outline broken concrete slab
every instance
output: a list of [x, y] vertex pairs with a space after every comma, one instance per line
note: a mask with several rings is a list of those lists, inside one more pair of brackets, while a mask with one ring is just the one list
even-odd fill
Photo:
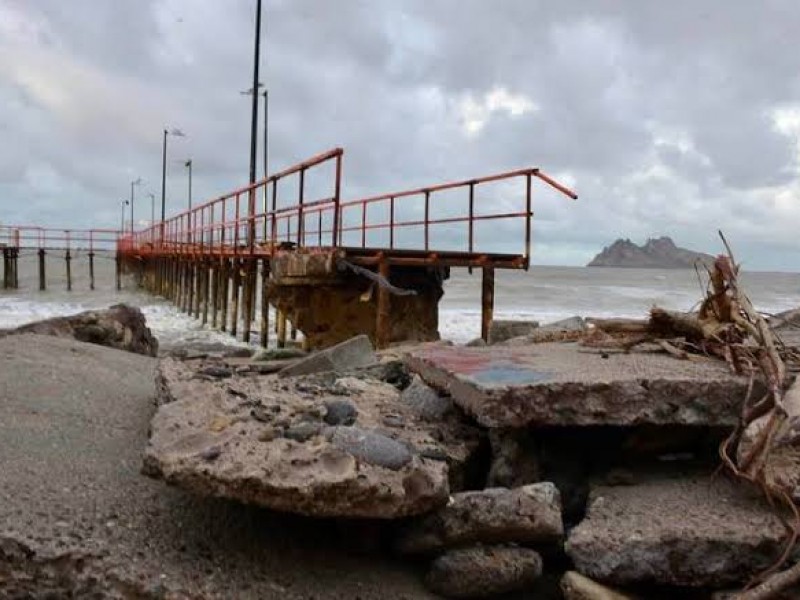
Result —
[[574, 343], [546, 343], [530, 347], [494, 347], [490, 348], [430, 347], [412, 352], [405, 358], [410, 370], [417, 373], [430, 385], [450, 395], [455, 403], [486, 427], [518, 427], [553, 425], [633, 425], [637, 424], [735, 426], [738, 421], [740, 405], [747, 392], [748, 378], [732, 376], [724, 363], [711, 359], [681, 361], [664, 354], [642, 351], [625, 354], [604, 354], [591, 351]]
[[377, 362], [377, 357], [369, 337], [365, 335], [360, 335], [324, 350], [315, 353], [283, 369], [279, 373], [281, 377], [291, 377], [329, 371], [340, 372], [362, 367], [367, 367]]
[[140, 475], [139, 469], [153, 407], [155, 360], [149, 357], [50, 336], [24, 335], [0, 339], [0, 512], [0, 598], [33, 599], [80, 598], [202, 600], [242, 600], [326, 598], [376, 600], [384, 598], [431, 598], [414, 567], [373, 553], [354, 555], [344, 541], [356, 527], [327, 521], [283, 515], [236, 503], [197, 497]]
[[613, 487], [603, 486], [592, 489], [586, 519], [571, 531], [565, 549], [580, 573], [603, 582], [622, 585], [638, 583], [701, 587], [720, 587], [742, 583], [773, 564], [783, 550], [786, 531], [781, 519], [755, 492], [739, 483], [706, 474], [699, 475], [661, 474], [631, 486]]
[[523, 336], [529, 334], [540, 326], [539, 321], [511, 320], [493, 320], [490, 324], [487, 343], [490, 345], [496, 344], [512, 338]]
[[491, 544], [503, 543], [548, 544], [559, 542], [563, 536], [563, 530], [559, 492], [552, 483], [544, 482], [513, 489], [493, 488], [454, 494], [447, 505], [436, 512], [411, 522], [398, 539], [396, 546], [399, 551], [406, 554], [425, 554], [451, 547], [480, 543]]
[[623, 594], [596, 582], [589, 578], [574, 571], [568, 571], [563, 575], [560, 585], [561, 590], [565, 600], [634, 600], [631, 596]]
[[104, 346], [147, 356], [156, 356], [158, 351], [158, 342], [146, 325], [145, 318], [140, 309], [123, 304], [118, 304], [107, 309], [87, 311], [73, 315], [48, 319], [31, 323], [9, 330], [0, 330], [0, 337], [24, 334], [35, 334], [74, 339], [78, 341]]
[[484, 598], [524, 590], [534, 584], [542, 572], [542, 560], [538, 553], [531, 549], [505, 546], [476, 547], [453, 550], [444, 554], [434, 561], [426, 578], [426, 584], [434, 592], [448, 598]]
[[[331, 373], [285, 379], [235, 373], [228, 379], [197, 378], [204, 368], [203, 363], [188, 363], [166, 359], [159, 368], [160, 395], [168, 399], [153, 418], [151, 438], [145, 453], [146, 473], [201, 495], [225, 497], [278, 510], [312, 516], [394, 518], [424, 513], [444, 505], [450, 492], [449, 472], [467, 460], [478, 447], [479, 434], [471, 428], [465, 433], [464, 424], [425, 422], [400, 402], [396, 387], [371, 378], [337, 377]], [[385, 426], [386, 416], [398, 417], [395, 428]]]

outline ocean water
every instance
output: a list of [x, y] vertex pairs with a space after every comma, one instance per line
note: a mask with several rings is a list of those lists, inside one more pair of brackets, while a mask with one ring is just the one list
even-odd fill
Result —
[[[598, 317], [645, 317], [653, 304], [672, 310], [688, 310], [696, 306], [704, 293], [694, 270], [627, 269], [568, 267], [533, 267], [528, 271], [498, 271], [496, 276], [495, 319], [533, 319], [545, 323], [576, 315]], [[124, 289], [118, 293], [114, 288], [114, 255], [101, 253], [95, 258], [96, 291], [89, 291], [88, 257], [82, 252], [72, 261], [73, 291], [66, 292], [66, 274], [63, 253], [51, 252], [47, 258], [47, 291], [38, 291], [37, 258], [32, 252], [24, 252], [20, 262], [20, 290], [0, 290], [0, 328], [6, 328], [49, 317], [69, 314], [122, 302], [140, 307], [154, 333], [165, 347], [194, 342], [211, 342], [236, 343], [230, 335], [204, 327], [196, 320], [182, 313], [165, 300], [135, 289], [132, 280], [126, 278]], [[471, 275], [464, 269], [454, 269], [445, 284], [445, 294], [440, 305], [440, 332], [443, 338], [463, 343], [480, 335], [480, 270]], [[800, 306], [800, 273], [744, 272], [741, 277], [742, 284], [758, 309], [771, 314]]]

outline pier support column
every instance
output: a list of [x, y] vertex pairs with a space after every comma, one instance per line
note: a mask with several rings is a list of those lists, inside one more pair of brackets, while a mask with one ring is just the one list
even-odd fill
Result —
[[221, 287], [220, 294], [220, 309], [221, 313], [220, 318], [220, 328], [224, 333], [228, 327], [228, 321], [229, 283], [230, 274], [229, 263], [228, 259], [223, 258], [221, 262], [220, 283]]
[[231, 298], [231, 308], [230, 331], [231, 335], [236, 338], [237, 334], [239, 311], [239, 298], [241, 282], [241, 262], [237, 259], [233, 259], [232, 263]]
[[264, 348], [268, 348], [269, 334], [269, 297], [268, 293], [269, 279], [269, 259], [265, 258], [262, 261], [261, 286], [261, 312], [260, 335], [260, 345]]
[[286, 328], [287, 320], [285, 312], [282, 310], [278, 309], [276, 317], [277, 337], [277, 344], [278, 348], [284, 348], [286, 345]]
[[45, 259], [46, 252], [43, 248], [39, 248], [38, 253], [39, 289], [41, 291], [46, 290], [46, 282]]
[[481, 338], [488, 343], [489, 330], [493, 320], [494, 302], [495, 277], [494, 268], [490, 267], [483, 267], [482, 272], [481, 318]]
[[[377, 297], [376, 347], [379, 349], [387, 348], [390, 342], [391, 333], [390, 298], [389, 290], [383, 286], [378, 286]], [[379, 273], [388, 283], [390, 274], [390, 265], [386, 260], [382, 260], [379, 264]]]
[[220, 264], [218, 261], [213, 267], [211, 278], [211, 322], [212, 328], [217, 328], [218, 324], [219, 297], [220, 285]]
[[115, 272], [116, 290], [119, 291], [121, 290], [121, 258], [120, 253], [118, 250], [115, 257]]
[[67, 249], [65, 255], [66, 269], [67, 287], [67, 291], [72, 291], [71, 263], [72, 257], [69, 249]]
[[90, 290], [95, 290], [95, 286], [94, 263], [94, 259], [95, 253], [90, 251], [88, 255], [89, 261], [89, 266], [90, 286]]
[[209, 282], [210, 264], [204, 259], [201, 265], [201, 271], [202, 275], [201, 279], [202, 283], [202, 293], [201, 297], [202, 301], [201, 321], [204, 326], [208, 323], [209, 303]]

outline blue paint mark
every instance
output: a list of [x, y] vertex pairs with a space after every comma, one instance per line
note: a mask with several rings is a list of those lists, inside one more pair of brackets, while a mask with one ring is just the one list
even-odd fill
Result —
[[470, 374], [470, 378], [482, 385], [487, 386], [522, 385], [527, 385], [534, 384], [549, 380], [551, 376], [550, 372], [538, 371], [522, 366], [509, 363], [491, 366], [477, 370]]

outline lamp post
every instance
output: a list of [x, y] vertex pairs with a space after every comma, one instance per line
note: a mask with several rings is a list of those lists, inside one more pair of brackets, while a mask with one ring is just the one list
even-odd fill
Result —
[[131, 182], [130, 210], [131, 214], [131, 221], [130, 225], [131, 231], [132, 235], [134, 231], [134, 190], [135, 186], [140, 185], [142, 182], [141, 178], [137, 178], [137, 179]]
[[166, 166], [167, 162], [166, 158], [167, 154], [167, 139], [168, 135], [172, 135], [176, 137], [185, 137], [185, 135], [180, 129], [169, 129], [165, 127], [163, 130], [162, 165], [162, 179], [161, 202], [161, 238], [163, 241], [164, 233], [165, 209], [166, 181]]
[[[257, 0], [256, 9], [254, 55], [252, 91], [251, 132], [250, 155], [250, 163], [249, 184], [254, 184], [256, 180], [257, 142], [258, 106], [259, 99], [258, 97], [259, 75], [260, 51], [261, 16], [261, 8], [262, 4], [261, 0]], [[252, 217], [255, 213], [255, 191], [251, 189], [249, 196], [249, 201], [248, 214]], [[255, 240], [255, 221], [251, 219], [248, 231], [249, 238], [248, 240], [251, 248]]]
[[125, 231], [124, 225], [125, 207], [129, 204], [129, 200], [122, 200], [121, 203], [121, 224], [120, 231], [121, 235], [124, 234], [124, 229]]
[[188, 159], [183, 165], [188, 169], [188, 207], [191, 212], [192, 206], [192, 168], [193, 164], [192, 159]]

